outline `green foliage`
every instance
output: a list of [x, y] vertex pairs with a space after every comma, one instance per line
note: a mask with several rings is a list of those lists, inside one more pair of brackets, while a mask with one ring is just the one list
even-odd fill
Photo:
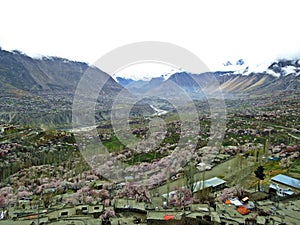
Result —
[[75, 191], [71, 189], [68, 189], [66, 193], [69, 194], [73, 194]]
[[117, 152], [123, 150], [125, 146], [122, 144], [116, 136], [112, 136], [109, 140], [105, 140], [101, 141], [103, 145], [107, 148], [109, 152]]
[[262, 166], [258, 166], [256, 170], [254, 172], [257, 179], [258, 177], [258, 191], [260, 191], [260, 181], [265, 179], [264, 167]]
[[258, 179], [263, 180], [265, 179], [264, 167], [262, 166], [258, 166], [256, 170], [254, 171], [255, 175]]
[[91, 182], [89, 186], [91, 190], [92, 189], [96, 189], [96, 182], [94, 181], [92, 182]]
[[297, 175], [300, 176], [300, 157], [296, 158], [298, 159], [295, 159], [292, 165], [289, 169], [289, 171], [288, 169], [289, 173], [299, 174]]
[[[15, 126], [8, 130], [4, 137], [2, 136], [3, 140], [8, 140], [14, 143], [15, 147], [10, 147], [11, 149], [8, 153], [13, 154], [16, 159], [8, 164], [2, 162], [5, 162], [7, 156], [0, 158], [0, 181], [8, 181], [9, 176], [16, 173], [21, 170], [35, 166], [48, 164], [57, 166], [61, 165], [69, 170], [71, 166], [71, 162], [82, 157], [78, 149], [74, 145], [74, 136], [66, 131], [52, 130], [43, 131], [43, 130], [26, 126]], [[81, 172], [89, 168], [86, 162], [80, 164]], [[7, 148], [7, 147], [4, 143], [2, 147]], [[40, 177], [39, 173], [34, 176]]]
[[189, 162], [184, 171], [186, 185], [188, 188], [191, 194], [192, 192], [193, 194], [195, 186], [194, 185], [195, 182], [194, 177], [195, 171], [195, 167], [193, 163], [194, 162]]
[[154, 159], [161, 158], [167, 155], [163, 155], [160, 153], [154, 151], [152, 152], [138, 154], [134, 154], [131, 158], [131, 159], [126, 162], [127, 163], [130, 165], [135, 165], [133, 164], [144, 162], [149, 162], [149, 163], [153, 161]]

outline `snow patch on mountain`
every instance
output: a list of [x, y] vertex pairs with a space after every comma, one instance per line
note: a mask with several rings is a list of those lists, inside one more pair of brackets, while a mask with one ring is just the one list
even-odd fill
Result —
[[248, 70], [245, 72], [241, 74], [245, 75], [248, 75], [252, 73], [263, 73], [267, 71], [269, 66], [270, 66], [270, 63], [266, 62], [261, 64], [256, 65], [252, 65], [248, 66]]
[[282, 70], [284, 71], [285, 75], [293, 74], [299, 72], [299, 68], [298, 70], [295, 66], [285, 66], [287, 67], [283, 67]]
[[247, 62], [242, 59], [240, 59], [233, 63], [230, 61], [226, 61], [228, 62], [221, 64], [223, 65], [219, 67], [218, 66], [217, 71], [231, 71], [231, 73], [238, 75], [248, 75], [252, 73], [259, 73], [266, 72], [271, 63], [272, 62], [266, 62], [258, 64], [251, 63]]
[[265, 71], [267, 72], [265, 73], [272, 75], [276, 77], [280, 77], [281, 75], [281, 74], [270, 69], [269, 69]]
[[282, 60], [271, 61], [267, 61], [259, 64], [243, 63], [236, 63], [234, 64], [229, 61], [223, 64], [223, 67], [218, 69], [220, 71], [232, 71], [233, 74], [246, 76], [255, 73], [265, 73], [271, 75], [275, 77], [285, 76], [293, 74], [298, 76], [300, 72], [300, 62], [295, 60], [291, 60], [281, 59]]

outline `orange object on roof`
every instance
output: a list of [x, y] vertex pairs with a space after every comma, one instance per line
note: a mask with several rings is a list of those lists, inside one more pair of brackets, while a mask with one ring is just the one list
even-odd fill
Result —
[[164, 220], [169, 220], [174, 219], [174, 216], [172, 215], [164, 215]]
[[245, 215], [249, 213], [248, 209], [244, 206], [239, 206], [237, 209], [237, 210], [240, 214]]
[[228, 198], [225, 202], [225, 204], [231, 204], [231, 202]]

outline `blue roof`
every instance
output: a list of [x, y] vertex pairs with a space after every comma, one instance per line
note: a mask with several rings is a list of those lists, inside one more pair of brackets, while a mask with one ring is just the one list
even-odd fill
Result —
[[300, 189], [300, 180], [295, 178], [290, 177], [282, 174], [277, 174], [279, 175], [274, 176], [271, 180], [285, 185], [299, 189]]

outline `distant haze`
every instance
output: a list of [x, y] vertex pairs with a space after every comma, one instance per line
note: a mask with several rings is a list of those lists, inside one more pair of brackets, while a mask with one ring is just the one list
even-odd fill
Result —
[[154, 77], [163, 77], [164, 79], [168, 79], [171, 75], [177, 72], [181, 71], [180, 68], [176, 68], [172, 66], [164, 64], [158, 63], [137, 63], [139, 64], [134, 64], [127, 67], [123, 68], [115, 73], [113, 76], [114, 80], [116, 77], [129, 78], [135, 80], [149, 80]]

